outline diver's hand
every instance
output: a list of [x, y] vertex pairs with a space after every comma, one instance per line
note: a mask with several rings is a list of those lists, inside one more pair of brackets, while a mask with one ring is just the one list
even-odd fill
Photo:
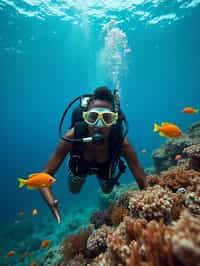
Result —
[[41, 188], [40, 191], [41, 194], [44, 199], [48, 205], [52, 212], [52, 213], [56, 219], [58, 223], [58, 225], [61, 221], [60, 215], [59, 212], [58, 204], [58, 200], [55, 200], [49, 187], [44, 187], [46, 188]]
[[59, 213], [58, 200], [54, 200], [51, 205], [51, 209], [53, 214], [56, 219], [58, 224], [62, 223], [61, 222], [60, 214]]

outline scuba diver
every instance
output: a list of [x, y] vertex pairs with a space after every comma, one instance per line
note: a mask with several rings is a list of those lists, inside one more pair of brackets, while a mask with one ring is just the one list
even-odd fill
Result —
[[[59, 167], [67, 155], [70, 154], [68, 165], [68, 184], [70, 192], [74, 193], [79, 193], [88, 175], [96, 175], [102, 191], [107, 194], [112, 192], [114, 186], [119, 184], [119, 178], [121, 174], [125, 172], [126, 165], [123, 160], [124, 158], [131, 172], [135, 177], [140, 189], [146, 189], [146, 175], [138, 159], [135, 151], [133, 147], [127, 139], [128, 125], [127, 121], [120, 107], [119, 91], [115, 90], [113, 94], [107, 87], [98, 87], [92, 95], [84, 95], [77, 98], [67, 107], [60, 121], [59, 132], [61, 140], [56, 149], [48, 161], [42, 172], [47, 173], [54, 176]], [[55, 199], [50, 188], [46, 187], [40, 189], [41, 194], [50, 208], [58, 223], [61, 221], [58, 204], [58, 200]], [[68, 131], [62, 136], [62, 125], [67, 112], [77, 100], [81, 101], [79, 105], [72, 113], [71, 125]]]

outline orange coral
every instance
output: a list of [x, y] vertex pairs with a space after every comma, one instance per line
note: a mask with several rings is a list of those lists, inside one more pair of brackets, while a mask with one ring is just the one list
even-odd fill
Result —
[[112, 225], [116, 226], [120, 224], [120, 222], [122, 222], [124, 217], [128, 215], [129, 213], [128, 209], [127, 209], [122, 206], [117, 206], [116, 204], [112, 204], [108, 210], [107, 212], [108, 218], [111, 221]]
[[173, 257], [171, 240], [172, 230], [161, 222], [152, 221], [148, 223], [145, 219], [133, 219], [129, 217], [125, 217], [124, 222], [119, 225], [116, 231], [108, 235], [107, 240], [108, 251], [105, 253], [105, 257], [101, 255], [101, 256], [92, 263], [93, 266], [100, 265], [102, 261], [107, 261], [108, 255], [113, 261], [104, 265], [110, 266], [114, 265], [135, 266], [174, 266], [174, 257]]
[[[107, 250], [103, 253], [99, 254], [88, 266], [97, 266], [101, 265], [112, 266], [164, 266], [199, 266], [200, 256], [199, 227], [200, 229], [199, 219], [200, 215], [193, 216], [188, 211], [180, 214], [180, 218], [177, 223], [173, 223], [170, 225], [165, 225], [163, 220], [158, 221], [153, 220], [149, 222], [145, 219], [140, 219], [132, 218], [129, 216], [124, 217], [124, 219], [115, 230], [107, 235], [106, 244], [107, 242]], [[174, 201], [178, 200], [180, 205], [185, 201], [185, 195], [174, 194]]]
[[181, 211], [185, 208], [185, 204], [186, 196], [185, 194], [176, 194], [174, 193], [172, 197], [173, 197], [173, 202], [174, 202], [171, 212], [171, 216], [172, 220], [178, 220], [180, 216]]
[[167, 171], [161, 173], [161, 177], [160, 184], [161, 186], [170, 188], [171, 190], [175, 192], [178, 188], [182, 187], [186, 188], [190, 186], [192, 184], [192, 180], [198, 176], [198, 177], [200, 176], [200, 172], [199, 172], [192, 170], [186, 170], [185, 168], [181, 167], [176, 167], [175, 169]]
[[[182, 167], [178, 167], [174, 169], [163, 173], [162, 172], [161, 177], [155, 176], [149, 176], [149, 187], [144, 191], [129, 191], [122, 194], [117, 202], [111, 206], [107, 213], [108, 219], [117, 227], [113, 228], [109, 227], [105, 232], [101, 226], [88, 241], [87, 249], [97, 256], [93, 259], [88, 260], [88, 266], [98, 266], [100, 265], [113, 266], [200, 266], [200, 240], [199, 236], [200, 228], [200, 173], [193, 170], [187, 170]], [[184, 209], [187, 214], [181, 213]]]
[[146, 177], [147, 179], [148, 185], [152, 186], [157, 185], [161, 184], [160, 183], [160, 177], [156, 175], [150, 175]]
[[[160, 177], [156, 175], [151, 175], [147, 176], [147, 181], [149, 185], [150, 186], [159, 185], [163, 187], [167, 187], [173, 191], [174, 192], [181, 187], [188, 188], [192, 191], [195, 191], [200, 184], [200, 173], [199, 171], [191, 170], [193, 169], [188, 170], [182, 166], [180, 166], [173, 169], [167, 171], [163, 171], [160, 176]], [[200, 187], [199, 186], [199, 191], [200, 189]]]
[[129, 217], [125, 217], [125, 221], [127, 233], [133, 235], [135, 239], [131, 243], [132, 249], [132, 253], [130, 259], [130, 266], [142, 266], [144, 262], [148, 262], [147, 265], [158, 266], [165, 265], [173, 266], [173, 260], [171, 243], [169, 237], [166, 235], [171, 235], [171, 231], [161, 220], [159, 223], [155, 221], [148, 222], [143, 219], [134, 220]]

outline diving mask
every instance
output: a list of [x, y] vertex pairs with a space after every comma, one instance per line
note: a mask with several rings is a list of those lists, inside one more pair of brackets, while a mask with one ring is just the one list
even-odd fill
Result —
[[83, 118], [86, 123], [91, 126], [100, 127], [108, 127], [116, 123], [116, 122], [118, 118], [118, 113], [112, 112], [110, 109], [106, 108], [93, 108], [88, 111], [84, 112], [83, 113]]

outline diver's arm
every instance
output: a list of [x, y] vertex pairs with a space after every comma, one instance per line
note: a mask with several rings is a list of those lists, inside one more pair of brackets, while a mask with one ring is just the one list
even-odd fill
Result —
[[[51, 156], [43, 170], [43, 172], [47, 173], [53, 176], [56, 172], [59, 167], [64, 159], [68, 153], [69, 152], [71, 151], [72, 147], [72, 142], [68, 142], [68, 141], [61, 140], [57, 147], [55, 151]], [[65, 137], [70, 138], [74, 138], [74, 128], [71, 128], [65, 135]]]
[[140, 189], [146, 189], [147, 186], [146, 175], [143, 168], [140, 163], [138, 159], [135, 151], [133, 147], [126, 138], [125, 139], [123, 142], [121, 152], [121, 156], [123, 156], [125, 158], [130, 170], [135, 177]]
[[[72, 144], [73, 143], [62, 140], [57, 147], [55, 151], [51, 156], [47, 163], [42, 172], [48, 173], [49, 174], [53, 176], [56, 172], [59, 167], [68, 153], [69, 152], [70, 152], [72, 148]], [[58, 201], [54, 199], [51, 189], [48, 187], [40, 189], [40, 192], [42, 196], [48, 205], [51, 209], [53, 213], [53, 214], [56, 218], [58, 223], [60, 223], [60, 217], [58, 207]], [[72, 138], [74, 138], [74, 130], [72, 127], [65, 135], [65, 137]]]

